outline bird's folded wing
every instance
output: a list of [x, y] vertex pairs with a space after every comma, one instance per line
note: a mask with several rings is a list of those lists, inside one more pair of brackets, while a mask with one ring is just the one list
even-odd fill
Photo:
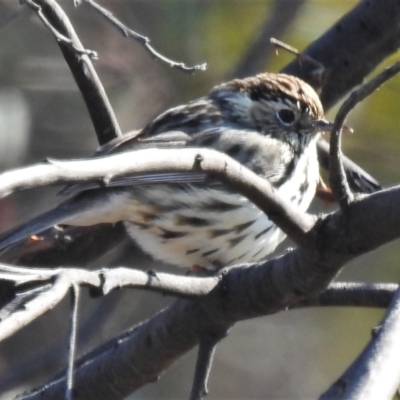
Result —
[[[140, 138], [140, 131], [134, 131], [116, 139], [99, 148], [93, 157], [100, 157], [121, 152], [151, 148], [182, 148], [186, 147], [192, 136], [180, 131], [171, 131], [145, 138]], [[203, 183], [212, 181], [205, 173], [179, 172], [175, 173], [171, 172], [160, 172], [158, 173], [147, 173], [116, 178], [107, 182], [107, 187], [135, 186], [142, 185], [149, 185], [165, 183], [168, 184], [191, 183]], [[87, 183], [68, 185], [59, 192], [59, 194], [66, 195], [75, 194], [82, 191], [94, 189], [104, 188], [103, 184], [96, 182], [89, 182]]]

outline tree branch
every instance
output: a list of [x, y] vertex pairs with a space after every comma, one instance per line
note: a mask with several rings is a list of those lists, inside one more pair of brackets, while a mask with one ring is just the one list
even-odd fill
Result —
[[167, 58], [155, 50], [150, 44], [150, 40], [149, 38], [138, 33], [129, 28], [120, 21], [109, 11], [92, 0], [83, 0], [92, 7], [98, 12], [106, 19], [112, 23], [122, 34], [126, 38], [130, 37], [137, 41], [141, 45], [143, 46], [152, 57], [167, 64], [170, 68], [176, 68], [184, 72], [192, 73], [198, 71], [205, 71], [207, 67], [206, 63], [195, 65], [191, 67], [188, 66], [182, 62], [177, 62]]
[[53, 184], [92, 181], [102, 182], [103, 187], [108, 185], [112, 180], [120, 177], [161, 172], [203, 172], [221, 181], [245, 196], [267, 214], [271, 220], [275, 223], [288, 235], [299, 244], [306, 245], [309, 239], [307, 233], [313, 225], [315, 220], [312, 216], [300, 212], [278, 194], [268, 182], [226, 155], [213, 150], [200, 148], [196, 149], [147, 149], [131, 152], [126, 152], [102, 158], [91, 159], [80, 161], [58, 161], [52, 160], [47, 163], [6, 172], [0, 175], [0, 197], [9, 194], [14, 191], [39, 186]]
[[70, 69], [86, 104], [89, 113], [100, 145], [104, 144], [122, 134], [110, 103], [100, 80], [84, 48], [75, 32], [71, 23], [61, 7], [57, 4], [55, 0], [28, 0], [36, 5], [36, 12], [40, 12], [52, 28], [52, 32], [56, 31], [68, 40], [56, 40]]
[[282, 37], [291, 26], [305, 2], [304, 0], [291, 0], [290, 7], [283, 1], [275, 0], [272, 6], [272, 10], [268, 9], [267, 15], [263, 24], [259, 29], [259, 35], [249, 48], [246, 53], [228, 76], [229, 79], [242, 78], [254, 75], [263, 71], [273, 51], [270, 41], [270, 37]]
[[188, 400], [202, 400], [208, 393], [208, 387], [207, 389], [209, 375], [210, 373], [214, 355], [217, 345], [221, 339], [227, 335], [225, 332], [222, 336], [220, 334], [217, 336], [206, 335], [200, 339], [194, 377], [191, 392]]
[[[247, 265], [229, 269], [215, 289], [209, 295], [197, 300], [181, 299], [151, 319], [103, 345], [77, 362], [75, 388], [78, 394], [85, 399], [97, 398], [118, 400], [122, 398], [143, 385], [153, 380], [174, 361], [191, 348], [210, 332], [214, 334], [226, 332], [237, 321], [278, 312], [322, 291], [346, 262], [400, 236], [400, 188], [394, 188], [359, 199], [350, 205], [346, 213], [338, 211], [326, 217], [315, 225], [315, 247], [298, 248], [281, 257], [256, 265]], [[44, 385], [40, 392], [43, 400], [58, 397], [63, 386], [61, 375], [49, 384]], [[118, 390], [111, 383], [116, 375], [119, 379]], [[39, 398], [32, 394], [29, 399]], [[364, 241], [358, 240], [361, 233]]]
[[349, 187], [341, 158], [342, 157], [341, 148], [341, 133], [343, 125], [347, 116], [352, 109], [386, 82], [400, 72], [400, 62], [398, 62], [386, 69], [368, 82], [363, 85], [352, 93], [341, 106], [336, 116], [331, 136], [330, 145], [330, 182], [332, 190], [339, 202], [342, 209], [347, 208], [350, 203], [355, 199]]
[[391, 301], [399, 286], [398, 284], [375, 283], [336, 282], [333, 282], [320, 294], [314, 297], [308, 298], [296, 304], [293, 308], [314, 307], [329, 307], [333, 306], [354, 307], [360, 307], [387, 308]]
[[367, 1], [360, 1], [348, 14], [343, 17], [326, 32], [302, 52], [324, 65], [327, 71], [322, 80], [312, 74], [316, 66], [309, 63], [299, 63], [297, 59], [282, 69], [282, 72], [297, 76], [308, 82], [315, 88], [320, 89], [320, 97], [325, 110], [329, 109], [344, 95], [350, 90], [361, 83], [366, 76], [371, 72], [387, 57], [398, 50], [400, 42], [400, 5], [390, 0], [371, 0]]
[[359, 356], [347, 370], [320, 398], [320, 400], [338, 399], [357, 400], [373, 400], [377, 399], [388, 400], [392, 399], [397, 389], [400, 378], [400, 367], [398, 362], [398, 358], [400, 353], [400, 290], [397, 289], [387, 312], [382, 321], [374, 331], [371, 341]]
[[25, 303], [23, 309], [14, 312], [0, 322], [0, 341], [4, 340], [34, 320], [38, 317], [51, 309], [61, 301], [68, 292], [72, 282], [78, 284], [87, 284], [96, 286], [100, 286], [100, 279], [94, 274], [88, 271], [80, 270], [39, 270], [24, 268], [9, 267], [1, 264], [0, 269], [0, 279], [12, 281], [19, 284], [30, 282], [45, 281], [50, 281], [54, 276], [55, 282], [46, 290], [39, 291], [39, 295]]

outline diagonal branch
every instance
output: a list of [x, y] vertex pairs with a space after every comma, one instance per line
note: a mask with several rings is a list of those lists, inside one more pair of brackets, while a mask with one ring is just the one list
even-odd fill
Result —
[[[306, 298], [317, 294], [324, 289], [346, 262], [395, 238], [400, 236], [400, 211], [398, 205], [400, 198], [400, 187], [371, 195], [351, 204], [347, 213], [337, 212], [326, 217], [315, 226], [317, 240], [314, 248], [298, 248], [279, 258], [257, 265], [248, 265], [229, 269], [215, 289], [209, 295], [197, 300], [181, 299], [154, 317], [105, 344], [78, 361], [76, 375], [76, 389], [82, 398], [122, 399], [136, 389], [153, 380], [179, 357], [197, 344], [209, 332], [224, 333], [237, 321], [273, 313], [293, 306]], [[65, 386], [61, 374], [40, 390], [41, 399], [57, 398]], [[119, 376], [118, 394], [113, 389], [112, 382], [115, 376]], [[39, 399], [38, 392], [25, 398]], [[358, 239], [358, 232], [363, 232], [363, 244]]]
[[[223, 334], [238, 321], [270, 314], [294, 306], [308, 297], [314, 296], [323, 290], [346, 262], [400, 236], [400, 187], [369, 195], [351, 204], [346, 214], [339, 211], [327, 216], [315, 225], [315, 245], [296, 249], [278, 258], [256, 265], [246, 265], [228, 269], [226, 273], [221, 270], [221, 280], [209, 294], [200, 299], [180, 299], [154, 317], [94, 350], [77, 362], [75, 389], [80, 396], [88, 400], [97, 398], [118, 400], [123, 398], [136, 389], [153, 380], [172, 363], [195, 345], [210, 332]], [[63, 372], [25, 399], [48, 399], [60, 397], [65, 387]], [[116, 375], [120, 378], [117, 393], [113, 384]], [[359, 241], [359, 232], [363, 232], [363, 242]]]
[[66, 38], [66, 40], [56, 40], [71, 71], [85, 102], [97, 135], [98, 140], [100, 145], [105, 144], [116, 137], [121, 135], [121, 131], [103, 86], [96, 72], [86, 51], [75, 32], [73, 27], [65, 13], [55, 0], [29, 0], [29, 2], [37, 5], [35, 11], [42, 15], [48, 27], [52, 29], [53, 34], [56, 32]]
[[[79, 270], [67, 270], [60, 272], [54, 271], [46, 272], [42, 270], [39, 272], [33, 272], [26, 275], [21, 275], [20, 278], [23, 282], [43, 280], [49, 280], [53, 276], [55, 280], [54, 284], [46, 290], [41, 291], [37, 296], [25, 303], [23, 309], [16, 311], [0, 322], [0, 341], [9, 337], [46, 312], [53, 308], [64, 298], [68, 291], [72, 282], [83, 284], [100, 285], [100, 279], [94, 274], [87, 271]], [[13, 280], [13, 272], [0, 272], [0, 279], [5, 280]], [[5, 270], [5, 266], [1, 266], [1, 270]], [[16, 279], [19, 279], [17, 275]]]
[[333, 192], [336, 196], [342, 209], [347, 208], [349, 204], [353, 201], [354, 197], [349, 187], [341, 158], [342, 156], [340, 145], [341, 141], [341, 131], [346, 118], [350, 111], [359, 103], [375, 91], [386, 82], [400, 72], [400, 62], [398, 62], [386, 69], [368, 82], [364, 84], [359, 88], [352, 92], [340, 108], [336, 116], [331, 136], [330, 145], [330, 182]]
[[321, 82], [318, 76], [313, 75], [316, 66], [306, 63], [300, 64], [297, 59], [284, 67], [281, 71], [301, 78], [320, 91], [320, 98], [325, 110], [329, 109], [337, 102], [350, 90], [361, 83], [365, 77], [369, 74], [386, 58], [397, 51], [400, 44], [400, 6], [391, 0], [371, 0], [367, 1], [361, 1], [347, 14], [338, 21], [320, 37], [301, 52], [320, 62], [328, 70]]
[[392, 399], [397, 390], [400, 379], [400, 367], [398, 361], [400, 350], [400, 290], [397, 289], [387, 312], [379, 326], [373, 332], [373, 336], [370, 342], [359, 356], [347, 370], [320, 398], [320, 400], [336, 399], [357, 400], [373, 400], [377, 399], [388, 400]]
[[114, 179], [129, 175], [163, 172], [203, 172], [221, 181], [245, 196], [267, 214], [271, 220], [275, 223], [288, 235], [299, 244], [307, 245], [309, 239], [307, 233], [314, 225], [315, 219], [310, 215], [300, 212], [278, 194], [268, 182], [226, 155], [210, 149], [147, 149], [131, 152], [127, 152], [106, 157], [79, 161], [52, 161], [34, 166], [6, 172], [0, 175], [0, 197], [17, 190], [52, 184], [91, 181], [103, 182], [102, 186], [106, 186]]

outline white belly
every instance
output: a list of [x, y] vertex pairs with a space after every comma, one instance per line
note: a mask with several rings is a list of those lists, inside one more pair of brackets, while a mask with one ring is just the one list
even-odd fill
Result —
[[[183, 193], [165, 184], [145, 187], [145, 195], [152, 203], [144, 204], [143, 199], [133, 201], [129, 221], [125, 223], [128, 233], [143, 249], [154, 257], [168, 263], [189, 268], [194, 265], [215, 268], [241, 263], [260, 261], [273, 251], [280, 242], [285, 238], [285, 234], [272, 223], [265, 214], [243, 196], [233, 193], [223, 195], [220, 190], [210, 188], [206, 190], [192, 185], [189, 190]], [[306, 211], [314, 196], [319, 176], [318, 165], [314, 146], [314, 152], [301, 158], [291, 178], [297, 183], [295, 188], [289, 180], [279, 188], [278, 192], [302, 212]], [[156, 216], [156, 209], [167, 207], [161, 216]], [[208, 209], [204, 210], [202, 205], [209, 205]], [[308, 184], [305, 180], [308, 172]], [[196, 198], [196, 206], [192, 203]]]

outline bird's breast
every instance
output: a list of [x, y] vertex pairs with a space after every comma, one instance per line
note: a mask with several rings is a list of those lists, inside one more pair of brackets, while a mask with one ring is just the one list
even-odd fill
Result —
[[[165, 262], [188, 268], [194, 265], [198, 265], [208, 268], [219, 268], [240, 263], [256, 262], [263, 259], [272, 252], [285, 236], [257, 207], [246, 198], [222, 186], [191, 185], [187, 184], [172, 185], [160, 184], [140, 187], [134, 190], [130, 197], [129, 215], [124, 218], [128, 233], [143, 249], [155, 258]], [[303, 211], [307, 209], [314, 195], [319, 176], [315, 146], [310, 146], [295, 162], [295, 166], [285, 181], [276, 189], [284, 198]]]

